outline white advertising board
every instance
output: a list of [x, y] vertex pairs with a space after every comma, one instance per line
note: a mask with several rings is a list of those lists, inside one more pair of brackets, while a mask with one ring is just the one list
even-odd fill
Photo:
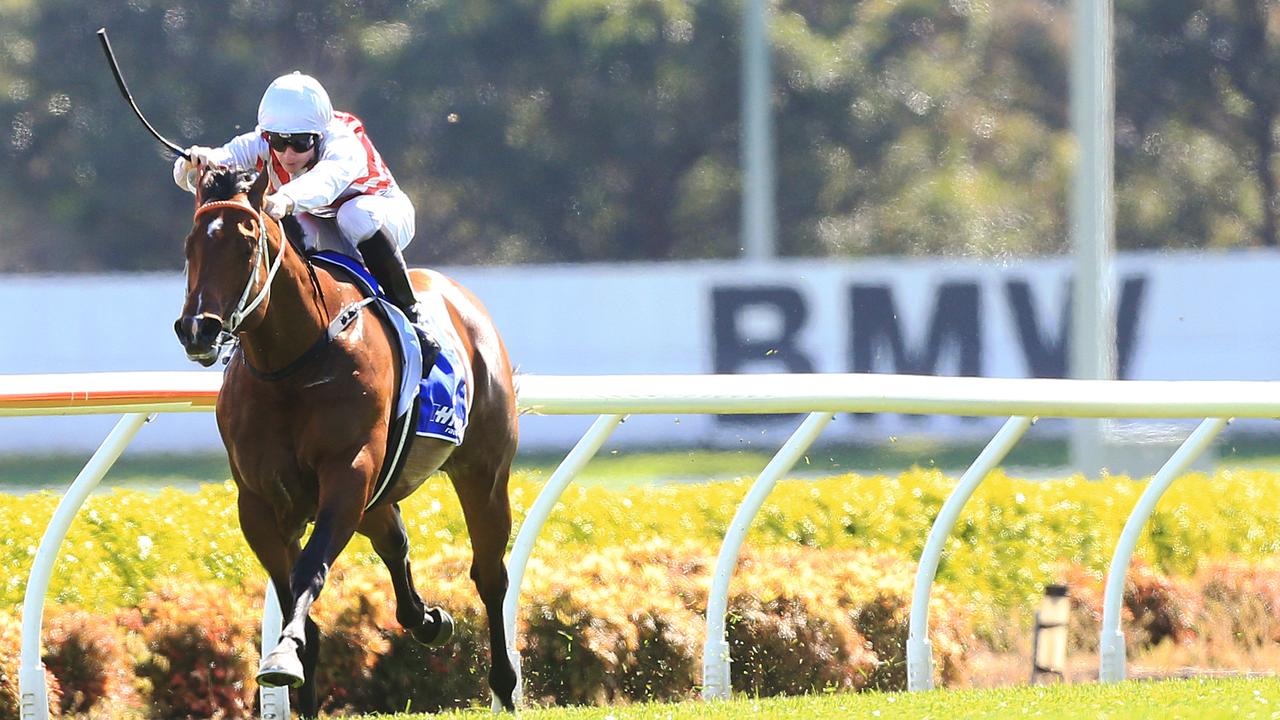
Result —
[[[970, 259], [797, 260], [758, 265], [733, 262], [445, 268], [474, 290], [492, 311], [519, 371], [532, 374], [755, 373], [796, 372], [889, 372], [1002, 377], [1058, 377], [1067, 375], [1071, 263], [1066, 258], [1000, 262]], [[1280, 271], [1280, 252], [1254, 251], [1228, 254], [1121, 254], [1115, 265], [1119, 373], [1125, 379], [1280, 379], [1280, 294], [1271, 289]], [[182, 303], [183, 281], [177, 273], [99, 276], [0, 276], [0, 304], [11, 309], [0, 349], [0, 374], [196, 369], [185, 359], [171, 328]], [[799, 421], [794, 418], [633, 417], [614, 437], [619, 445], [759, 445], [774, 449]], [[114, 418], [0, 419], [0, 452], [93, 449], [110, 428]], [[990, 435], [995, 424], [970, 418], [839, 417], [823, 438], [872, 442], [900, 434], [954, 437]], [[136, 449], [178, 451], [220, 447], [211, 415], [162, 418], [139, 433]], [[521, 443], [528, 448], [562, 447], [574, 442], [592, 418], [525, 418]]]

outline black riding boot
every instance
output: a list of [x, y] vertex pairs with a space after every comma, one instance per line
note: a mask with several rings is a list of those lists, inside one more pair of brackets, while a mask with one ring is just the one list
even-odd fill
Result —
[[380, 230], [357, 246], [368, 269], [381, 286], [388, 299], [403, 311], [414, 327], [422, 345], [423, 359], [422, 373], [424, 378], [434, 365], [441, 348], [437, 340], [427, 333], [420, 322], [417, 303], [404, 259], [398, 247], [385, 233]]

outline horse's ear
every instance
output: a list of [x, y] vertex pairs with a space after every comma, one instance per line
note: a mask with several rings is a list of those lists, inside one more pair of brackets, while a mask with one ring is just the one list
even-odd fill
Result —
[[197, 209], [203, 204], [203, 184], [204, 174], [203, 170], [197, 170], [194, 181], [194, 189], [195, 205]]
[[256, 209], [260, 209], [264, 198], [269, 180], [268, 173], [264, 171], [259, 173], [249, 189], [247, 194], [250, 206]]

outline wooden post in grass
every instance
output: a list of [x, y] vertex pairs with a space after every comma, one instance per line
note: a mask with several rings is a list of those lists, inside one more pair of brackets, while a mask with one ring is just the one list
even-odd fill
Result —
[[1053, 584], [1046, 586], [1044, 596], [1036, 613], [1033, 640], [1031, 684], [1040, 684], [1046, 682], [1050, 676], [1056, 676], [1060, 681], [1065, 679], [1066, 654], [1070, 605], [1066, 585]]

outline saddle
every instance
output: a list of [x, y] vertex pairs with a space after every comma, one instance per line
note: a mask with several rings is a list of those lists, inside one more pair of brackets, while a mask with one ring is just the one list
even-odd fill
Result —
[[400, 309], [387, 299], [374, 279], [358, 260], [338, 252], [326, 250], [308, 254], [311, 261], [356, 286], [381, 317], [397, 342], [393, 342], [400, 356], [402, 367], [388, 443], [388, 458], [369, 505], [373, 507], [404, 461], [410, 435], [436, 438], [460, 446], [464, 437], [470, 405], [470, 396], [467, 373], [461, 346], [442, 300], [437, 295], [432, 302], [423, 302], [420, 321], [440, 344], [440, 350], [430, 367], [423, 369], [422, 345], [417, 330]]

